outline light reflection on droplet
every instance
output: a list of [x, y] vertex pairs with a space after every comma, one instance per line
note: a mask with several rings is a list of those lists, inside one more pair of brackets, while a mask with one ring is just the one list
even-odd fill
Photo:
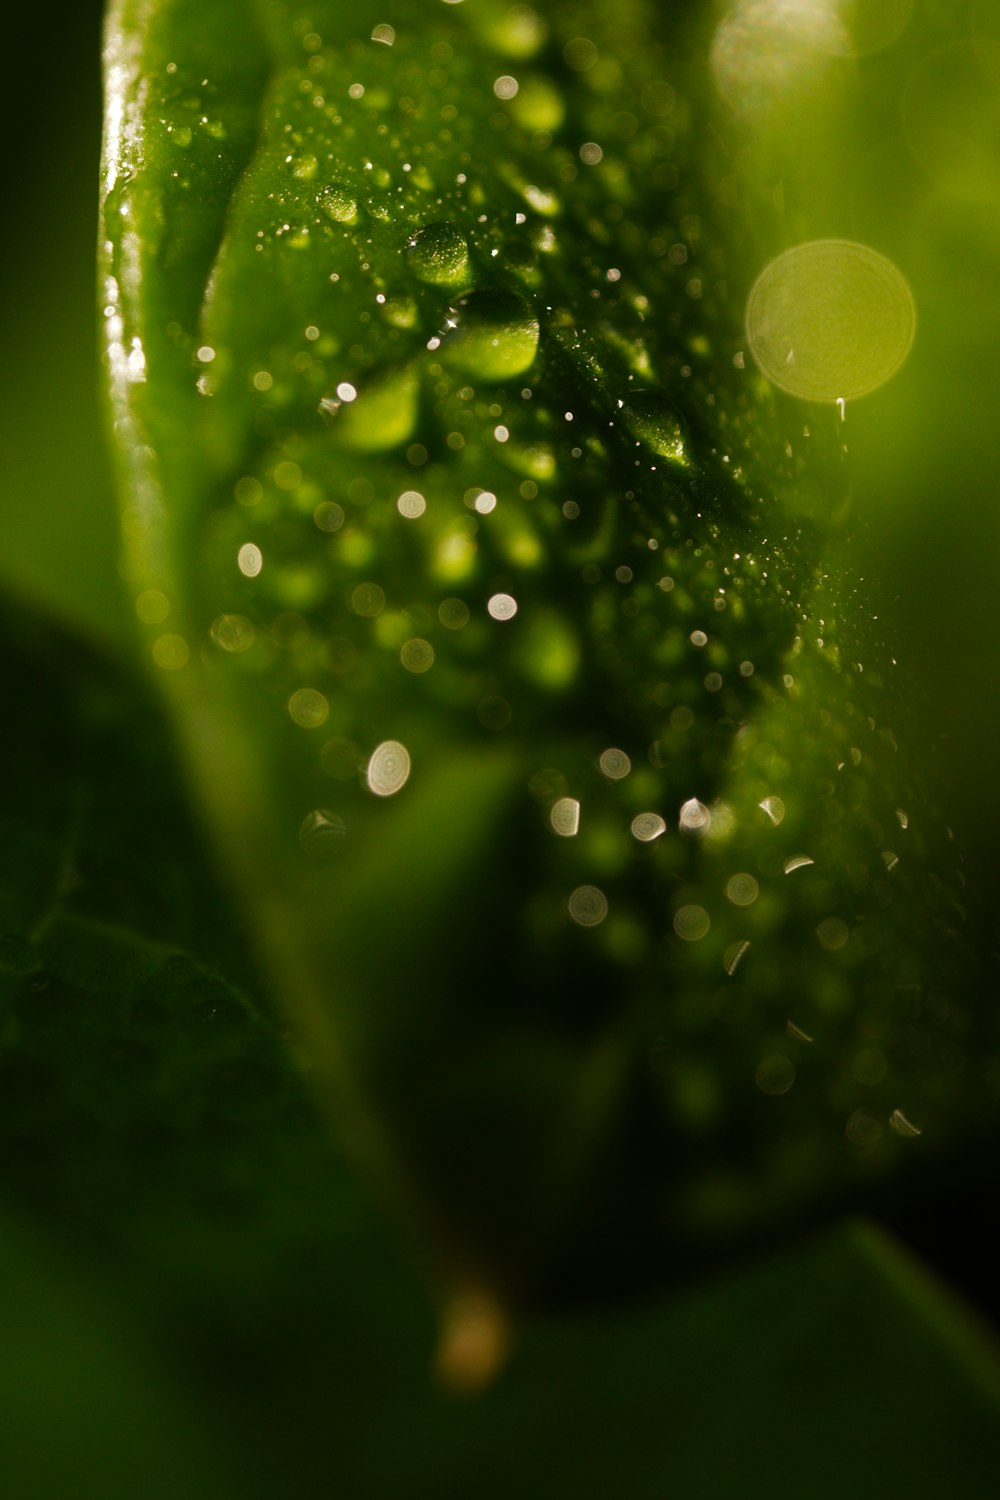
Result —
[[830, 238], [801, 244], [783, 253], [765, 267], [753, 286], [747, 303], [746, 332], [754, 358], [765, 375], [779, 388], [802, 399], [833, 402], [839, 398], [856, 399], [877, 389], [894, 375], [908, 355], [913, 340], [916, 318], [914, 298], [901, 272], [889, 259], [864, 244]]
[[908, 829], [909, 823], [909, 817], [906, 811], [901, 808], [896, 808], [896, 816], [900, 826], [904, 830]]
[[743, 907], [751, 905], [757, 899], [759, 892], [759, 884], [752, 874], [741, 872], [732, 876], [726, 884], [726, 895], [733, 904]]
[[631, 770], [631, 761], [626, 752], [617, 748], [608, 748], [603, 751], [599, 758], [599, 767], [603, 775], [610, 780], [616, 781], [621, 780], [628, 776]]
[[164, 670], [172, 671], [182, 668], [189, 659], [189, 647], [184, 638], [175, 634], [166, 634], [157, 638], [152, 647], [152, 655], [157, 666]]
[[783, 821], [785, 814], [785, 805], [782, 799], [776, 796], [767, 796], [758, 805], [766, 814], [773, 826], [777, 826]]
[[328, 717], [329, 705], [325, 696], [317, 690], [305, 688], [292, 693], [287, 705], [289, 714], [295, 723], [304, 728], [313, 729], [322, 725]]
[[460, 598], [449, 598], [442, 601], [438, 608], [438, 617], [442, 625], [451, 630], [459, 630], [466, 626], [471, 615], [467, 606]]
[[261, 549], [254, 544], [249, 542], [242, 545], [238, 551], [237, 560], [240, 571], [247, 577], [254, 578], [260, 573], [263, 563]]
[[580, 820], [580, 803], [576, 798], [564, 797], [557, 800], [553, 805], [549, 814], [551, 826], [554, 832], [563, 837], [572, 837], [578, 833]]
[[822, 946], [829, 951], [836, 951], [845, 946], [849, 938], [849, 930], [846, 924], [840, 918], [830, 917], [823, 920], [816, 928], [816, 934]]
[[378, 615], [385, 606], [385, 594], [381, 587], [373, 582], [367, 581], [356, 586], [351, 597], [351, 605], [355, 613], [363, 617], [373, 617]]
[[598, 887], [591, 885], [584, 885], [575, 889], [568, 898], [567, 907], [572, 920], [582, 927], [593, 927], [600, 924], [608, 914], [608, 903], [604, 894]]
[[263, 488], [259, 481], [253, 477], [245, 476], [238, 480], [234, 487], [234, 494], [239, 503], [247, 507], [251, 507], [259, 503], [263, 496]]
[[800, 869], [814, 865], [815, 861], [810, 856], [804, 855], [798, 855], [789, 858], [785, 863], [784, 868], [784, 873], [788, 875]]
[[415, 490], [407, 490], [400, 495], [396, 503], [399, 514], [407, 519], [416, 519], [423, 515], [428, 507], [425, 497]]
[[679, 827], [685, 833], [698, 837], [703, 836], [708, 830], [711, 824], [712, 816], [710, 809], [696, 798], [691, 798], [682, 805], [679, 815]]
[[498, 593], [490, 597], [487, 606], [488, 612], [495, 619], [499, 621], [508, 621], [516, 615], [518, 607], [517, 602], [511, 595], [504, 593]]
[[335, 502], [326, 501], [319, 504], [314, 511], [314, 521], [317, 527], [324, 532], [331, 533], [335, 532], [344, 524], [345, 514], [341, 506]]
[[806, 1032], [789, 1018], [786, 1023], [786, 1030], [789, 1036], [796, 1040], [807, 1043], [813, 1043], [815, 1038]]
[[706, 910], [698, 905], [685, 905], [675, 913], [673, 921], [674, 930], [683, 941], [693, 942], [702, 939], [710, 930], [710, 919]]
[[723, 956], [723, 965], [726, 973], [732, 977], [751, 946], [750, 940], [738, 940], [728, 945]]
[[420, 638], [414, 638], [407, 641], [401, 648], [400, 657], [402, 664], [407, 671], [416, 674], [421, 674], [429, 670], [433, 665], [435, 658], [434, 648], [427, 640]]
[[667, 826], [665, 820], [658, 814], [654, 812], [644, 812], [636, 815], [633, 819], [631, 825], [631, 833], [639, 842], [650, 842], [660, 837], [666, 830]]
[[405, 746], [398, 741], [390, 740], [380, 744], [373, 753], [368, 763], [366, 774], [367, 785], [374, 794], [384, 797], [396, 794], [406, 783], [411, 773], [411, 758]]
[[494, 80], [493, 91], [497, 98], [504, 100], [509, 100], [515, 97], [518, 92], [519, 86], [517, 79], [510, 75], [503, 75]]
[[349, 403], [354, 401], [357, 396], [357, 389], [350, 383], [345, 381], [338, 384], [336, 388], [336, 394], [338, 399], [342, 402]]
[[220, 649], [230, 653], [240, 653], [249, 649], [255, 638], [255, 630], [253, 625], [246, 617], [236, 614], [225, 614], [216, 618], [210, 629], [211, 638]]
[[298, 831], [298, 840], [303, 853], [312, 859], [321, 860], [329, 859], [338, 852], [346, 832], [346, 827], [340, 815], [328, 809], [314, 809], [303, 819]]
[[912, 1138], [922, 1134], [922, 1130], [910, 1121], [903, 1111], [897, 1108], [893, 1110], [889, 1118], [890, 1128], [899, 1136], [905, 1138]]
[[158, 590], [148, 590], [140, 594], [135, 603], [135, 610], [137, 615], [144, 623], [159, 624], [166, 618], [170, 611], [170, 605], [167, 596]]
[[888, 873], [893, 873], [899, 865], [899, 858], [893, 851], [882, 851], [882, 857]]
[[755, 1071], [755, 1082], [761, 1091], [770, 1096], [777, 1096], [788, 1092], [795, 1082], [796, 1072], [795, 1066], [789, 1058], [781, 1054], [775, 1054], [764, 1059], [759, 1063]]
[[375, 26], [371, 33], [371, 39], [384, 45], [391, 47], [394, 43], [396, 35], [395, 28], [391, 25], [386, 23], [382, 23]]

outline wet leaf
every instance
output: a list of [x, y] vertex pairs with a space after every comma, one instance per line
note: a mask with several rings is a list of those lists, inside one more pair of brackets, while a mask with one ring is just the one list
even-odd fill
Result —
[[[744, 366], [741, 312], [727, 290], [753, 280], [721, 180], [725, 151], [704, 83], [708, 25], [696, 6], [667, 37], [645, 5], [552, 4], [530, 26], [518, 8], [315, 5], [306, 24], [284, 9], [217, 3], [123, 0], [110, 13], [104, 210], [107, 361], [121, 473], [126, 576], [137, 598], [155, 600], [143, 649], [167, 696], [207, 815], [272, 974], [371, 1174], [427, 1236], [453, 1281], [490, 1284], [512, 1302], [572, 1294], [630, 1271], [664, 1280], [927, 1169], [958, 1131], [984, 1130], [993, 1097], [990, 1022], [973, 1009], [962, 872], [908, 722], [907, 691], [857, 575], [862, 554], [847, 531], [851, 491], [838, 407], [790, 408]], [[821, 99], [812, 118], [817, 142], [833, 130]]]

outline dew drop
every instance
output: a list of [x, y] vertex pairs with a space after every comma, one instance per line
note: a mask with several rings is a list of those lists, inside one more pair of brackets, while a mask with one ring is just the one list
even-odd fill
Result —
[[575, 889], [568, 898], [567, 907], [573, 921], [583, 927], [593, 927], [598, 925], [607, 917], [608, 903], [604, 894], [598, 887], [591, 885], [584, 885]]
[[430, 223], [415, 232], [407, 242], [406, 249], [409, 263], [420, 280], [431, 285], [454, 287], [467, 284], [470, 277], [470, 266], [467, 241], [457, 226], [449, 221]]
[[686, 467], [688, 462], [683, 429], [676, 413], [671, 405], [664, 397], [653, 391], [638, 390], [630, 393], [620, 405], [619, 412], [621, 420], [630, 434], [654, 453], [679, 466]]
[[831, 239], [812, 241], [793, 247], [766, 266], [751, 290], [746, 313], [746, 332], [753, 355], [764, 374], [779, 388], [804, 400], [829, 401], [857, 399], [877, 389], [895, 374], [910, 351], [916, 322], [914, 298], [898, 267], [876, 251], [858, 242]]
[[322, 404], [323, 411], [332, 422], [332, 435], [341, 446], [351, 452], [364, 454], [384, 452], [408, 441], [416, 426], [420, 380], [414, 365], [405, 365], [377, 374], [368, 382], [360, 393], [346, 381], [337, 386], [337, 401], [327, 397]]
[[329, 705], [325, 696], [317, 690], [305, 688], [298, 690], [292, 694], [288, 702], [288, 712], [295, 723], [304, 728], [311, 729], [321, 726], [329, 715]]
[[625, 751], [615, 748], [608, 748], [601, 753], [599, 760], [599, 767], [603, 775], [613, 781], [621, 780], [628, 776], [631, 770], [631, 760]]
[[220, 649], [230, 653], [243, 653], [254, 643], [255, 633], [253, 624], [241, 614], [225, 614], [216, 618], [210, 629], [211, 638]]
[[890, 1128], [898, 1135], [903, 1138], [912, 1138], [922, 1134], [922, 1130], [910, 1121], [903, 1111], [897, 1108], [893, 1110], [889, 1118]]
[[389, 740], [380, 744], [373, 753], [368, 763], [366, 774], [367, 785], [374, 794], [383, 797], [394, 795], [407, 783], [411, 769], [411, 759], [406, 747], [398, 741]]
[[674, 930], [683, 941], [692, 942], [702, 939], [710, 930], [710, 919], [707, 911], [699, 905], [683, 905], [676, 913], [673, 920]]
[[663, 817], [653, 811], [636, 814], [630, 825], [632, 835], [640, 842], [648, 843], [654, 841], [665, 833], [667, 825]]
[[346, 833], [344, 821], [338, 814], [328, 809], [314, 809], [303, 819], [298, 831], [298, 840], [302, 852], [310, 858], [322, 861], [330, 858], [338, 852]]
[[699, 837], [708, 832], [713, 818], [710, 809], [696, 798], [691, 798], [682, 805], [679, 816], [679, 828], [687, 834]]
[[580, 804], [578, 800], [570, 797], [564, 797], [557, 800], [553, 805], [549, 813], [550, 823], [553, 831], [563, 837], [573, 837], [578, 833], [580, 818]]
[[789, 1091], [795, 1082], [796, 1070], [791, 1060], [783, 1055], [777, 1054], [762, 1060], [755, 1070], [755, 1081], [759, 1089], [764, 1093], [771, 1096], [781, 1095]]
[[355, 225], [358, 221], [358, 204], [356, 196], [342, 185], [330, 184], [323, 188], [318, 197], [319, 206], [329, 219], [334, 222], [347, 225]]
[[449, 311], [446, 327], [440, 341], [441, 355], [459, 369], [474, 375], [481, 381], [497, 382], [523, 374], [533, 364], [539, 340], [539, 323], [527, 301], [514, 292], [495, 288], [472, 291], [460, 298]]

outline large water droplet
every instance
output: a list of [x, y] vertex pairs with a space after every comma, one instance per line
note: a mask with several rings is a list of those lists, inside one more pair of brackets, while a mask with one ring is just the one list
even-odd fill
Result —
[[689, 461], [685, 446], [684, 433], [677, 414], [666, 398], [653, 391], [639, 390], [631, 393], [620, 409], [621, 420], [634, 438], [655, 453], [673, 463], [687, 467]]
[[318, 196], [319, 206], [329, 219], [334, 222], [353, 226], [358, 220], [358, 204], [355, 195], [340, 184], [330, 184], [323, 189]]
[[457, 226], [449, 222], [435, 222], [427, 225], [415, 232], [407, 242], [406, 248], [410, 265], [419, 279], [427, 284], [454, 287], [467, 284], [471, 275], [467, 241]]
[[459, 368], [477, 376], [480, 381], [497, 382], [525, 373], [534, 361], [539, 339], [539, 323], [527, 301], [514, 292], [501, 289], [485, 289], [470, 292], [458, 300], [450, 310], [446, 331], [441, 342], [441, 354]]
[[[333, 422], [333, 431], [339, 443], [351, 452], [360, 453], [383, 452], [408, 440], [415, 428], [419, 391], [419, 381], [415, 367], [408, 365], [380, 374], [371, 380], [356, 397], [344, 396], [338, 401], [330, 398], [321, 403], [321, 409]], [[353, 391], [352, 387], [342, 384], [337, 391]]]
[[746, 330], [753, 356], [766, 376], [782, 389], [805, 400], [830, 401], [855, 399], [875, 390], [895, 374], [909, 352], [915, 328], [915, 302], [904, 277], [891, 261], [866, 245], [844, 240], [817, 240], [793, 247], [767, 265], [753, 286], [747, 305]]

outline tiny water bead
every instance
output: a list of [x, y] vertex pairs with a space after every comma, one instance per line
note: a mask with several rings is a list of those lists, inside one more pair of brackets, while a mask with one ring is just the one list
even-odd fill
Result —
[[445, 331], [439, 342], [441, 356], [457, 368], [487, 382], [499, 382], [522, 374], [530, 368], [536, 356], [540, 331], [538, 320], [528, 302], [518, 294], [504, 289], [489, 288], [470, 292], [458, 300], [449, 311]]
[[891, 378], [902, 365], [912, 345], [916, 318], [914, 300], [907, 282], [892, 261], [865, 245], [843, 239], [809, 241], [790, 249], [766, 266], [751, 289], [746, 312], [746, 333], [752, 353], [763, 373], [783, 390], [802, 399], [828, 402], [856, 399], [874, 391]]
[[405, 746], [399, 741], [389, 740], [381, 743], [372, 754], [367, 765], [366, 779], [369, 790], [379, 797], [387, 797], [398, 793], [409, 779], [411, 768], [411, 758]]
[[609, 909], [607, 898], [601, 889], [593, 885], [583, 885], [575, 889], [568, 898], [567, 907], [570, 917], [578, 925], [586, 928], [598, 926], [606, 917]]
[[553, 804], [549, 816], [551, 826], [554, 832], [563, 837], [573, 837], [578, 833], [580, 822], [580, 802], [576, 799], [569, 797], [561, 797]]
[[409, 264], [419, 279], [429, 285], [457, 287], [468, 283], [471, 271], [467, 240], [455, 224], [446, 221], [428, 224], [414, 233], [407, 242], [406, 248]]
[[335, 223], [352, 226], [358, 222], [358, 199], [345, 187], [335, 184], [330, 184], [321, 191], [318, 198], [319, 206], [328, 219]]
[[330, 809], [316, 808], [303, 819], [298, 831], [298, 840], [302, 852], [311, 859], [327, 860], [338, 852], [346, 835], [346, 826], [342, 817]]

